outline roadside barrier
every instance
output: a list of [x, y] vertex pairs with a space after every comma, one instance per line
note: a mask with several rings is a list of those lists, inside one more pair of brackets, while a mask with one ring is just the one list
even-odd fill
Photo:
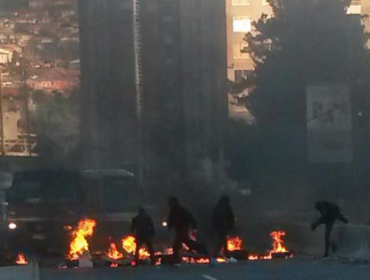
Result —
[[[269, 232], [276, 230], [282, 230], [286, 232], [285, 243], [287, 248], [293, 252], [321, 257], [324, 253], [324, 240], [325, 226], [322, 225], [314, 231], [310, 231], [310, 224], [306, 223], [283, 222], [273, 221], [268, 222], [260, 220], [243, 221], [241, 234], [244, 240], [247, 250], [264, 250], [270, 247]], [[339, 222], [334, 227], [331, 240], [335, 251], [330, 253], [332, 255], [354, 261], [370, 261], [370, 227], [361, 225], [344, 225]]]
[[0, 279], [3, 280], [38, 280], [40, 279], [39, 268], [38, 264], [35, 262], [31, 262], [27, 265], [20, 266], [0, 267]]

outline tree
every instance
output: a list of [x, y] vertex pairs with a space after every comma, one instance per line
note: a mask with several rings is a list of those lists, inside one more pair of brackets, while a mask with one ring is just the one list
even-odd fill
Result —
[[360, 17], [356, 15], [347, 15], [346, 11], [350, 1], [346, 0], [269, 0], [273, 10], [273, 17], [263, 16], [254, 25], [256, 32], [247, 34], [245, 39], [248, 44], [247, 50], [251, 55], [256, 65], [253, 81], [253, 90], [247, 100], [247, 107], [255, 117], [259, 126], [269, 128], [278, 126], [285, 127], [306, 127], [305, 87], [311, 83], [349, 83], [351, 88], [368, 87], [370, 61], [368, 52], [365, 48], [366, 39]]

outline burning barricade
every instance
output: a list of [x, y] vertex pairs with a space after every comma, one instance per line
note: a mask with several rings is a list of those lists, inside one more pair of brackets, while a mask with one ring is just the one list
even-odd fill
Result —
[[[137, 244], [135, 236], [131, 235], [126, 236], [117, 242], [110, 242], [106, 251], [99, 254], [98, 253], [90, 252], [89, 239], [94, 235], [94, 231], [97, 225], [97, 221], [90, 219], [83, 219], [78, 224], [77, 228], [71, 231], [72, 237], [66, 259], [67, 263], [61, 266], [61, 268], [76, 267], [93, 267], [93, 263], [100, 263], [95, 258], [99, 259], [102, 266], [108, 266], [113, 268], [121, 266], [130, 265], [136, 266], [135, 255], [137, 248]], [[231, 263], [243, 260], [269, 260], [277, 258], [290, 258], [294, 255], [285, 247], [283, 238], [287, 234], [283, 231], [274, 231], [269, 234], [273, 241], [271, 250], [265, 255], [249, 254], [243, 247], [243, 239], [237, 236], [227, 238], [227, 249], [230, 254], [230, 258], [222, 257], [217, 257], [215, 261], [218, 263]], [[189, 247], [183, 244], [182, 262], [190, 264], [209, 264], [211, 261], [209, 256], [203, 256], [191, 251]], [[171, 263], [173, 256], [173, 248], [170, 247], [162, 251], [155, 252], [156, 265]], [[139, 249], [139, 261], [145, 263], [150, 263], [150, 254], [147, 248], [144, 247]], [[28, 263], [24, 255], [19, 253], [16, 263], [19, 265], [24, 265]], [[191, 239], [196, 241], [196, 234], [190, 234]]]
[[254, 261], [255, 260], [270, 260], [276, 258], [292, 258], [293, 254], [285, 247], [283, 237], [287, 234], [283, 231], [272, 231], [270, 235], [273, 240], [272, 249], [267, 253], [269, 254], [261, 256], [259, 255], [250, 255], [248, 256], [248, 260]]
[[97, 225], [96, 221], [89, 219], [82, 219], [78, 224], [78, 225], [77, 229], [73, 231], [72, 236], [72, 243], [71, 241], [68, 257], [69, 260], [78, 260], [84, 253], [89, 252], [89, 242], [88, 244], [87, 238], [93, 236], [94, 233], [94, 229]]
[[[136, 265], [134, 262], [137, 244], [135, 236], [129, 235], [122, 239], [120, 244], [121, 246], [120, 251], [115, 243], [111, 243], [105, 259], [106, 261], [111, 262], [111, 267], [116, 267], [129, 264]], [[149, 261], [150, 255], [147, 249], [143, 247], [139, 249], [139, 261]]]
[[87, 218], [79, 221], [77, 228], [75, 230], [71, 229], [72, 231], [72, 238], [66, 260], [66, 262], [59, 266], [62, 268], [73, 267], [77, 266], [82, 267], [93, 267], [92, 257], [89, 248], [88, 238], [93, 236], [95, 227], [97, 226], [96, 220], [88, 219]]
[[118, 260], [123, 259], [124, 255], [119, 251], [118, 252], [117, 245], [115, 243], [111, 243], [110, 246], [110, 247], [107, 253], [107, 257], [108, 257], [113, 260]]
[[110, 267], [115, 268], [120, 266], [121, 264], [122, 266], [122, 261], [124, 257], [123, 253], [122, 253], [117, 249], [117, 245], [114, 243], [110, 243], [110, 246], [108, 251], [106, 254], [107, 260], [111, 262]]
[[[122, 239], [122, 248], [127, 252], [133, 256], [135, 255], [137, 243], [136, 244], [136, 239], [134, 236], [130, 235]], [[139, 259], [142, 260], [149, 259], [150, 255], [147, 249], [145, 248], [140, 248], [139, 251]]]

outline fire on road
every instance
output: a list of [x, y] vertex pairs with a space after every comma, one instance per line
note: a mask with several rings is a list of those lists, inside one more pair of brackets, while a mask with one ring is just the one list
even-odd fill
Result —
[[[111, 243], [105, 254], [98, 255], [90, 250], [89, 238], [93, 236], [95, 227], [97, 227], [97, 221], [90, 219], [83, 219], [78, 223], [78, 227], [71, 232], [72, 239], [71, 240], [69, 252], [66, 258], [66, 264], [62, 264], [59, 268], [79, 267], [92, 267], [96, 266], [96, 259], [103, 260], [104, 265], [113, 268], [130, 264], [137, 266], [136, 261], [134, 261], [134, 255], [136, 251], [136, 241], [135, 236], [131, 235], [122, 238], [121, 242], [115, 243]], [[273, 241], [272, 245], [272, 249], [268, 251], [266, 255], [249, 254], [243, 247], [243, 240], [239, 237], [228, 237], [227, 244], [228, 251], [231, 252], [232, 258], [228, 259], [221, 257], [216, 258], [216, 263], [223, 264], [230, 262], [242, 261], [269, 260], [276, 258], [292, 258], [293, 254], [285, 247], [283, 237], [287, 234], [283, 231], [273, 231], [270, 235]], [[209, 256], [196, 255], [183, 243], [183, 250], [185, 253], [182, 258], [182, 263], [193, 264], [209, 264], [210, 260]], [[155, 252], [156, 261], [156, 265], [166, 264], [170, 261], [174, 250], [170, 247], [162, 251]], [[147, 249], [144, 247], [139, 249], [139, 257], [140, 261], [149, 261], [150, 255]], [[190, 235], [192, 240], [197, 241], [197, 234], [191, 233]]]

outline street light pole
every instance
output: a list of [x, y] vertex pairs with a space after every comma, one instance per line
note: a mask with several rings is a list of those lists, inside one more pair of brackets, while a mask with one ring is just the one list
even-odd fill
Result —
[[5, 143], [4, 134], [5, 136], [4, 129], [4, 122], [3, 105], [3, 99], [2, 82], [2, 73], [0, 69], [0, 123], [1, 129], [0, 127], [1, 141], [1, 146], [0, 148], [1, 152], [1, 156], [5, 157]]
[[142, 80], [141, 41], [141, 33], [140, 10], [140, 0], [133, 0], [133, 35], [135, 67], [135, 80], [136, 102], [137, 125], [137, 129], [138, 149], [137, 148], [138, 156], [138, 179], [140, 187], [143, 192], [144, 188], [144, 162], [143, 139], [143, 135], [142, 131], [143, 127], [142, 122]]

